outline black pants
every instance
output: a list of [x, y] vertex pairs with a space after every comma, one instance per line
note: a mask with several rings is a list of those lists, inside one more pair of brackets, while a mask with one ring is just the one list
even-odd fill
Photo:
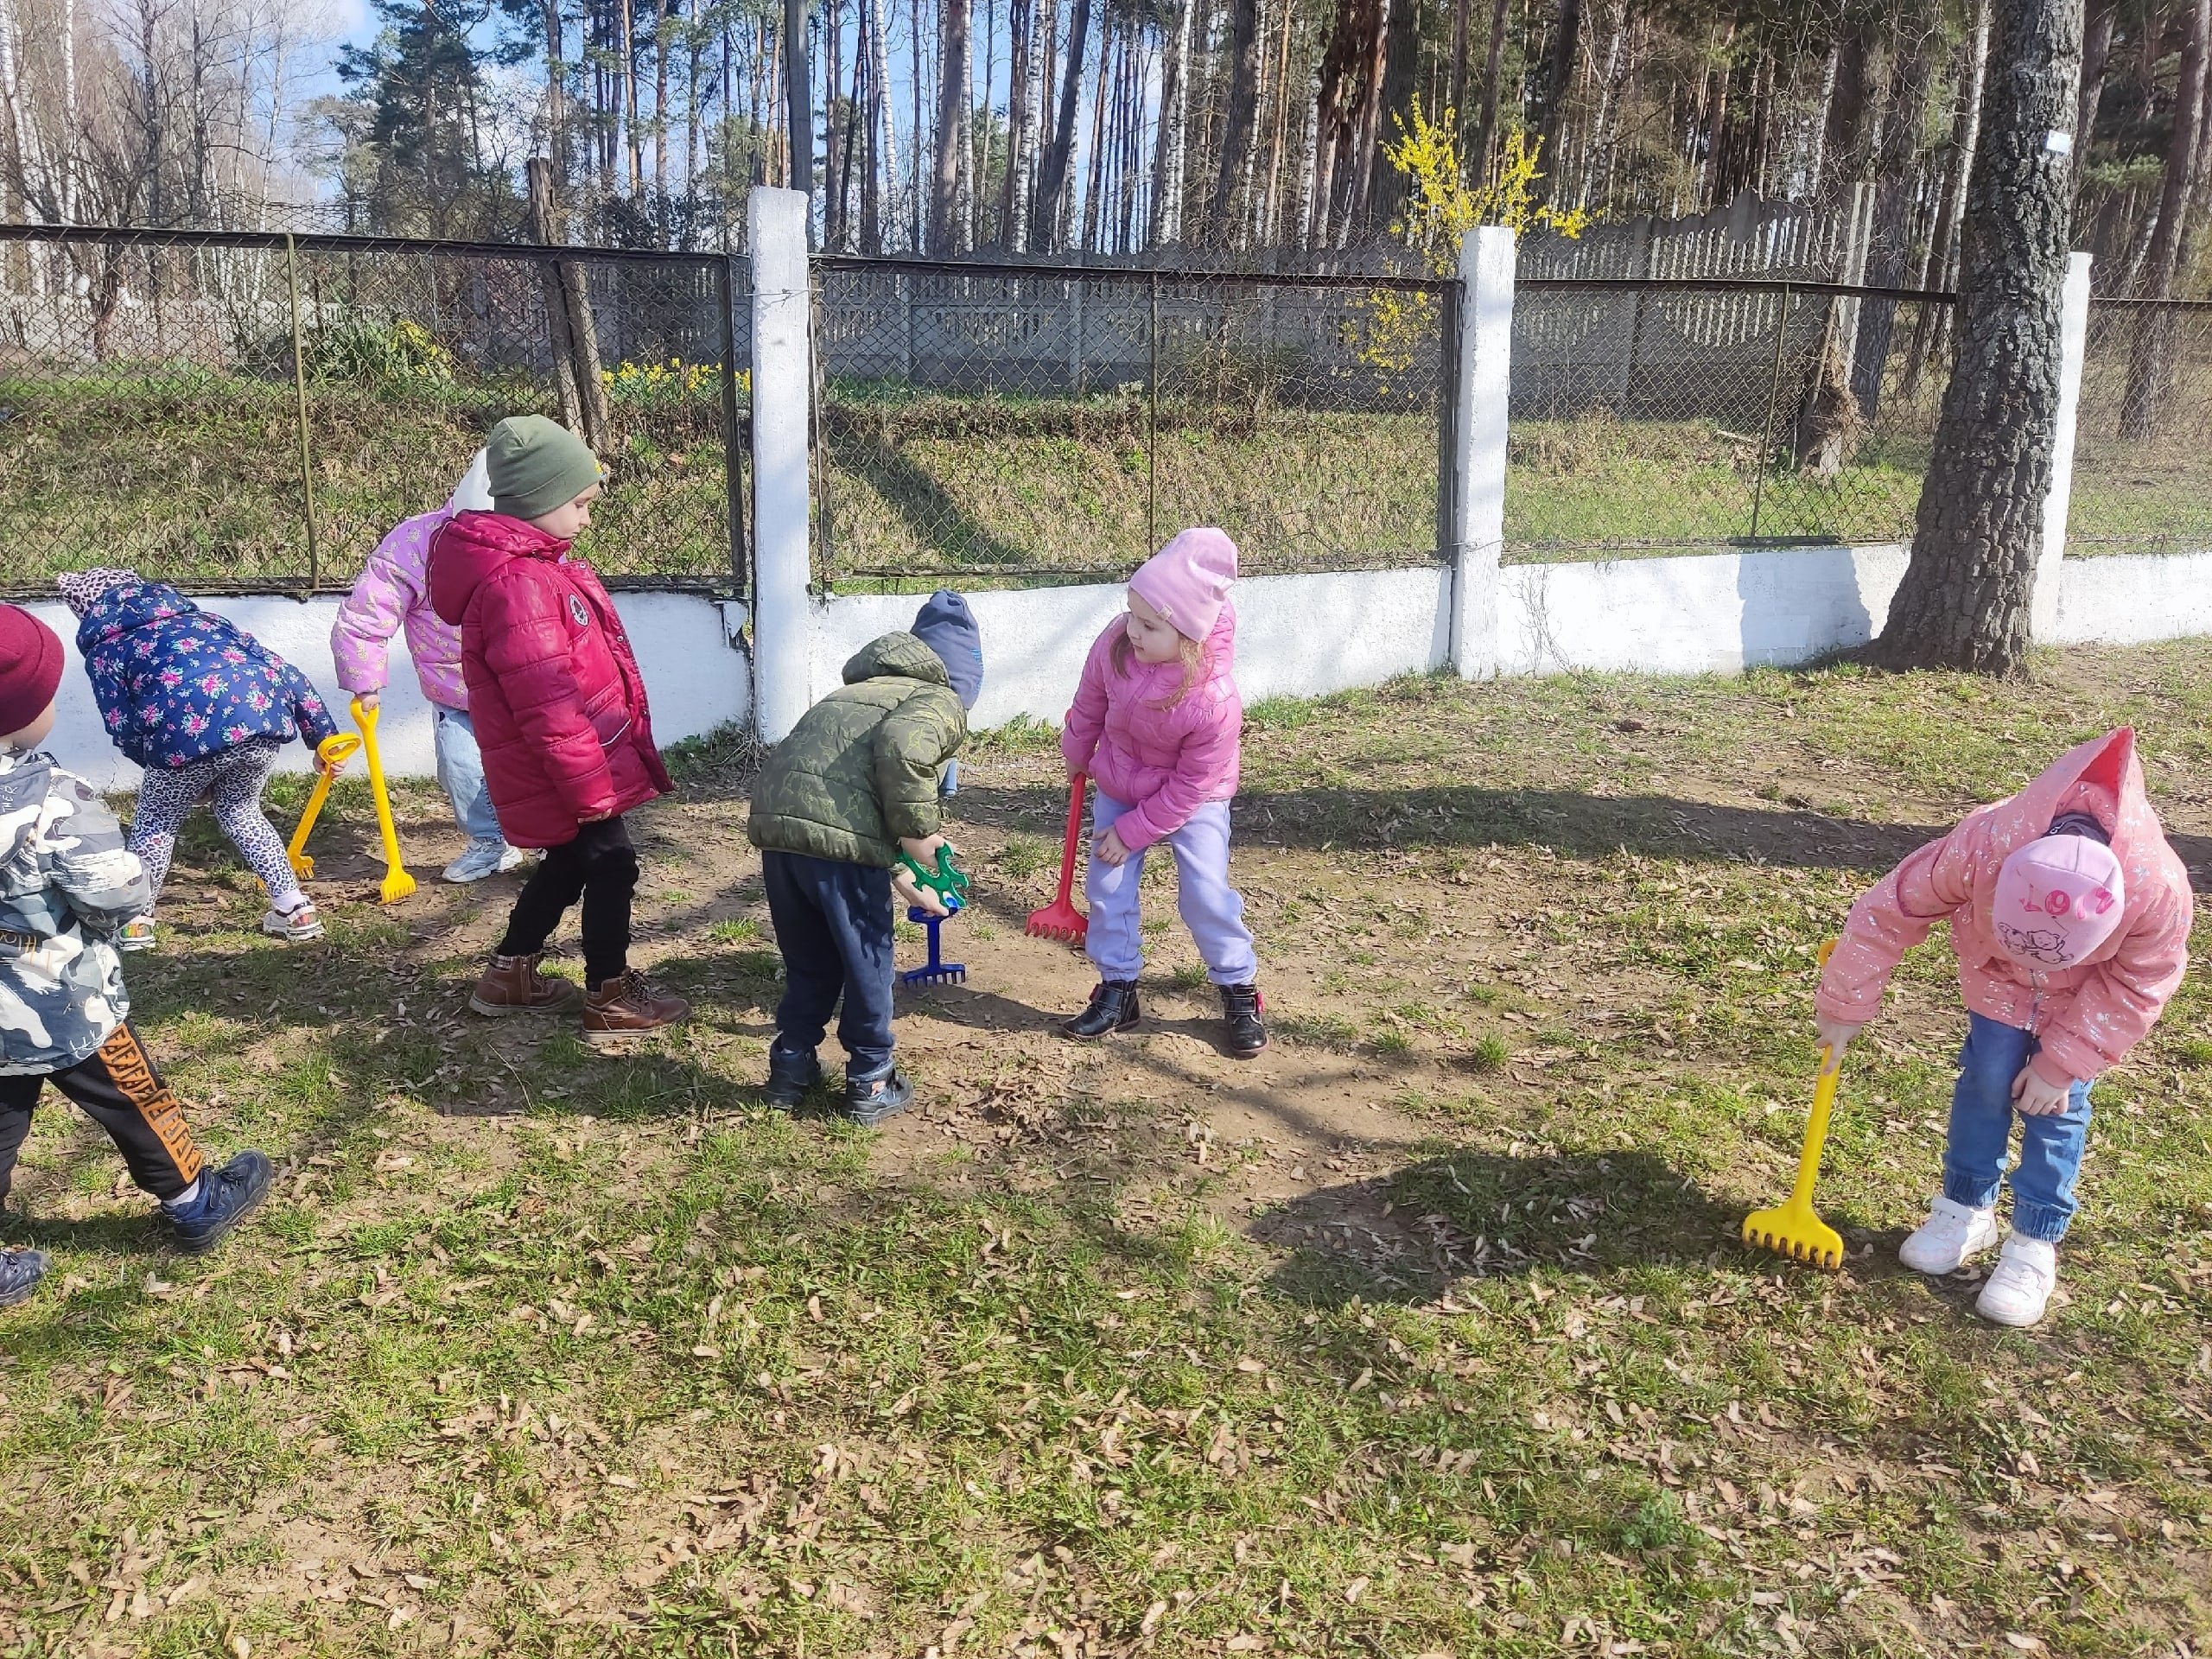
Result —
[[115, 1141], [137, 1185], [159, 1200], [175, 1199], [200, 1174], [203, 1160], [177, 1102], [127, 1021], [118, 1027], [94, 1054], [68, 1068], [45, 1074], [0, 1076], [0, 1202], [4, 1200], [43, 1085], [48, 1082], [91, 1116]]
[[893, 956], [891, 878], [887, 869], [769, 849], [761, 857], [771, 917], [786, 970], [787, 988], [778, 1011], [779, 1045], [787, 1052], [810, 1053], [823, 1039], [830, 1013], [843, 996], [838, 1035], [849, 1055], [848, 1076], [871, 1078], [883, 1073], [892, 1064]]
[[498, 953], [506, 956], [531, 955], [543, 949], [567, 909], [582, 899], [581, 925], [588, 987], [594, 988], [626, 972], [632, 899], [640, 868], [623, 817], [582, 824], [574, 840], [547, 850], [518, 898]]

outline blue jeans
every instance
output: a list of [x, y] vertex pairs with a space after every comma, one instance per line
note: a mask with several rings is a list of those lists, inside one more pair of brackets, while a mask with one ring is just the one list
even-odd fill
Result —
[[842, 995], [843, 1005], [837, 1034], [849, 1056], [848, 1079], [871, 1080], [888, 1073], [893, 1058], [893, 994], [894, 970], [891, 872], [886, 868], [765, 849], [761, 863], [772, 921], [786, 971], [786, 991], [777, 1011], [778, 1047], [787, 1054], [811, 1054], [824, 1035], [829, 1017]]
[[1961, 1052], [1944, 1162], [1943, 1196], [1974, 1209], [1993, 1206], [2005, 1175], [2012, 1119], [2018, 1116], [2022, 1128], [2021, 1154], [2011, 1174], [2013, 1230], [2028, 1237], [2054, 1243], [2062, 1239], [2076, 1209], [2074, 1188], [2083, 1155], [2090, 1115], [2088, 1083], [2075, 1082], [2066, 1111], [2044, 1117], [2017, 1113], [2012, 1100], [2012, 1082], [2040, 1047], [2037, 1039], [2025, 1031], [1970, 1012], [1968, 1036]]
[[433, 705], [436, 779], [448, 799], [456, 822], [473, 842], [504, 840], [486, 783], [481, 760], [470, 716], [464, 711]]

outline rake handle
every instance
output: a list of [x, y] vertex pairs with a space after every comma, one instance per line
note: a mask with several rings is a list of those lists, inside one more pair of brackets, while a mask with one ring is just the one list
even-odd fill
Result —
[[1071, 780], [1070, 802], [1064, 838], [1063, 852], [1056, 902], [1065, 906], [1071, 902], [1077, 852], [1081, 834], [1088, 779], [1086, 774], [1077, 772]]
[[1830, 1049], [1824, 1048], [1792, 1193], [1792, 1204], [1808, 1206], [1815, 1186], [1840, 1077], [1840, 1060]]
[[372, 787], [380, 836], [387, 863], [387, 882], [406, 874], [376, 735], [381, 709], [365, 706], [358, 697], [352, 701], [351, 709], [360, 733], [364, 758]]

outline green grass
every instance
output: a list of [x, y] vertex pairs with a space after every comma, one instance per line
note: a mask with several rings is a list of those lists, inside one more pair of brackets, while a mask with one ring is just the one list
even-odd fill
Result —
[[[1426, 679], [1275, 713], [1248, 741], [1238, 861], [1268, 961], [1276, 1069], [1192, 1074], [1183, 1033], [1079, 1052], [1016, 1020], [985, 1035], [918, 1002], [901, 1024], [931, 1109], [883, 1136], [760, 1109], [753, 1095], [777, 987], [734, 807], [742, 771], [700, 760], [680, 800], [640, 815], [655, 891], [700, 898], [641, 904], [663, 975], [698, 1004], [690, 1027], [628, 1058], [594, 1057], [562, 1025], [472, 1021], [458, 1007], [507, 897], [432, 888], [394, 911], [332, 891], [329, 941], [291, 950], [253, 932], [257, 898], [203, 825], [183, 847], [162, 950], [130, 965], [137, 1017], [214, 1152], [261, 1143], [283, 1165], [267, 1211], [213, 1259], [166, 1255], [99, 1135], [55, 1102], [37, 1117], [6, 1229], [57, 1254], [42, 1295], [0, 1318], [0, 1652], [401, 1654], [1094, 1652], [1500, 1653], [1795, 1651], [2163, 1653], [2208, 1627], [2203, 1335], [2212, 1314], [2212, 1003], [2193, 977], [2139, 1056], [2101, 1086], [2083, 1214], [2063, 1257], [2069, 1300], [2042, 1331], [1999, 1333], [1890, 1258], [1933, 1185], [1958, 1014], [1941, 938], [1908, 957], [1891, 1015], [1854, 1053], [1820, 1198], [1853, 1252], [1834, 1277], [1741, 1249], [1736, 1222], [1787, 1184], [1810, 1066], [1809, 960], [1881, 859], [2085, 733], [2133, 720], [2169, 823], [2197, 838], [2212, 652], [2193, 645], [2044, 658], [2026, 686], [1839, 671], [1677, 682], [1577, 677], [1471, 687]], [[959, 800], [994, 904], [1019, 915], [1052, 872], [1012, 870], [1004, 819], [1056, 814], [1057, 757], [1032, 747], [977, 761]], [[1211, 1098], [1318, 1113], [1367, 1109], [1283, 1157]], [[1039, 991], [969, 936], [970, 983], [1008, 1019]], [[1812, 777], [1849, 818], [1760, 799]], [[341, 788], [330, 834], [358, 830], [365, 808]], [[686, 921], [713, 893], [747, 914]], [[403, 797], [416, 835], [435, 805]]]

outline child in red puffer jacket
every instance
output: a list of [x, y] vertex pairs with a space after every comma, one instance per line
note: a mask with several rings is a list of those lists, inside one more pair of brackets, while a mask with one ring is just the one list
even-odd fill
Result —
[[543, 948], [565, 911], [581, 899], [586, 976], [583, 1036], [596, 1046], [655, 1031], [687, 1018], [690, 1007], [628, 967], [630, 906], [639, 868], [622, 815], [672, 787], [652, 736], [645, 690], [634, 654], [608, 594], [589, 563], [569, 556], [571, 540], [588, 526], [602, 474], [589, 448], [555, 421], [533, 416], [507, 418], [494, 427], [486, 450], [494, 510], [459, 513], [436, 532], [428, 561], [431, 601], [439, 617], [461, 631], [462, 669], [489, 791], [506, 842], [545, 854], [517, 900], [505, 934], [470, 998], [472, 1009], [491, 1016], [565, 1007], [573, 991], [537, 972]]

